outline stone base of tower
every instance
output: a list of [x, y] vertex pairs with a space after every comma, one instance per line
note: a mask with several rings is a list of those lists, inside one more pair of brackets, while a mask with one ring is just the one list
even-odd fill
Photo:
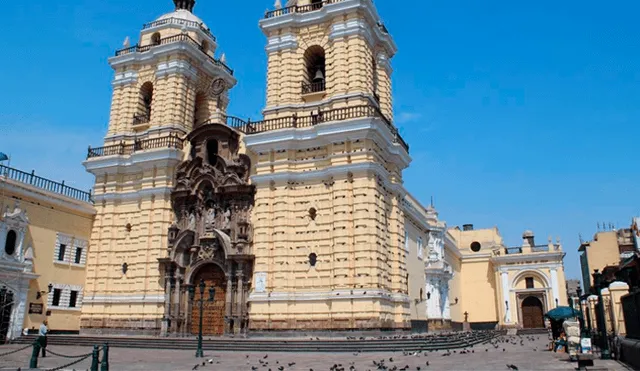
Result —
[[250, 320], [249, 326], [249, 331], [253, 334], [262, 332], [264, 333], [287, 332], [347, 332], [360, 331], [364, 332], [377, 331], [408, 331], [412, 328], [410, 322], [401, 322], [385, 321], [373, 318], [367, 319], [336, 319], [314, 320], [290, 318], [291, 319], [273, 320]]
[[452, 330], [452, 324], [451, 320], [447, 319], [431, 319], [429, 320], [428, 321], [428, 330], [429, 332], [448, 331]]
[[162, 324], [162, 318], [152, 319], [154, 318], [96, 318], [86, 319], [82, 318], [81, 323], [80, 335], [124, 335], [147, 336], [159, 336]]

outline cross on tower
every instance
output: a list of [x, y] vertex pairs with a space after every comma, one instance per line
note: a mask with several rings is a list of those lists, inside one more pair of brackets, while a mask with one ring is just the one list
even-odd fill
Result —
[[468, 322], [468, 316], [469, 314], [466, 310], [464, 314], [465, 318], [465, 322]]

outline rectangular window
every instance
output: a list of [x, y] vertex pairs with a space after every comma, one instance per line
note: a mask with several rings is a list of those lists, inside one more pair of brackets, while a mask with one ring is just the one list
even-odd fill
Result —
[[70, 292], [69, 307], [71, 308], [75, 308], [77, 303], [78, 291], [72, 291]]
[[53, 306], [59, 306], [60, 302], [61, 295], [62, 291], [61, 289], [55, 288], [53, 291], [52, 307]]
[[534, 288], [534, 279], [532, 277], [528, 277], [524, 280], [526, 280], [526, 287], [527, 289], [531, 289]]
[[60, 244], [60, 246], [58, 254], [58, 261], [64, 261], [65, 254], [66, 252], [66, 245], [64, 244]]
[[81, 262], [81, 260], [83, 249], [79, 247], [77, 247], [75, 253], [75, 262], [76, 264], [80, 264]]
[[423, 241], [421, 237], [419, 237], [417, 243], [417, 256], [420, 258], [424, 257], [423, 256]]
[[405, 250], [408, 251], [409, 249], [409, 235], [408, 231], [405, 231]]

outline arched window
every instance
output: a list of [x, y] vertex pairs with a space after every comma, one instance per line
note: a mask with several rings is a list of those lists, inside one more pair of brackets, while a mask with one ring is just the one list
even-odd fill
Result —
[[7, 233], [6, 237], [5, 248], [5, 253], [8, 255], [13, 255], [16, 249], [17, 235], [15, 231], [11, 230]]
[[215, 166], [217, 160], [218, 150], [218, 142], [214, 139], [212, 139], [208, 141], [207, 142], [206, 146], [207, 150], [207, 159], [210, 165]]
[[304, 59], [306, 67], [306, 74], [303, 83], [303, 94], [325, 91], [326, 79], [326, 69], [325, 52], [323, 48], [317, 45], [308, 48], [304, 55]]
[[194, 105], [194, 116], [193, 127], [195, 128], [200, 125], [207, 121], [211, 117], [210, 112], [208, 103], [209, 103], [208, 99], [207, 94], [203, 93], [204, 92], [200, 92], [196, 94]]
[[377, 68], [377, 63], [374, 55], [372, 58], [372, 75], [373, 89], [373, 93], [374, 97], [379, 104], [378, 86], [379, 84]]
[[312, 0], [311, 2], [311, 6], [312, 10], [316, 10], [322, 8], [323, 4], [323, 0]]
[[205, 40], [203, 40], [201, 44], [201, 49], [205, 54], [208, 53], [209, 47], [209, 43]]
[[159, 32], [155, 32], [151, 37], [151, 44], [154, 45], [159, 45], [161, 41], [161, 37]]
[[152, 105], [153, 95], [153, 85], [151, 82], [147, 82], [142, 85], [140, 90], [138, 108], [138, 113], [134, 119], [134, 124], [139, 123], [144, 123], [150, 121]]

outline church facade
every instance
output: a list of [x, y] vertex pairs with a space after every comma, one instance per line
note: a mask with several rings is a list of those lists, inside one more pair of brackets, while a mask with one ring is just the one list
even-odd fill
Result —
[[[500, 307], [505, 300], [515, 308], [520, 292], [502, 284], [503, 271], [511, 272], [514, 261], [493, 253], [469, 255], [466, 236], [448, 228], [432, 205], [424, 208], [403, 186], [402, 172], [410, 165], [409, 147], [394, 125], [391, 86], [391, 60], [397, 48], [371, 0], [290, 1], [265, 14], [259, 25], [267, 38], [267, 103], [262, 121], [245, 121], [228, 115], [229, 91], [237, 82], [223, 55], [216, 57], [217, 38], [195, 14], [193, 0], [174, 0], [176, 9], [143, 26], [137, 45], [126, 44], [108, 61], [115, 72], [109, 127], [103, 147], [90, 148], [84, 165], [96, 178], [94, 195], [96, 214], [90, 239], [81, 327], [84, 333], [122, 333], [181, 336], [197, 333], [198, 299], [204, 299], [204, 334], [221, 335], [279, 331], [406, 330], [448, 329], [468, 321], [515, 327], [513, 310]], [[536, 275], [545, 286], [542, 299], [549, 306], [552, 281]], [[477, 285], [476, 269], [485, 270], [486, 286]], [[527, 261], [528, 268], [549, 258], [540, 256]], [[555, 254], [553, 260], [561, 265], [563, 254]]]

